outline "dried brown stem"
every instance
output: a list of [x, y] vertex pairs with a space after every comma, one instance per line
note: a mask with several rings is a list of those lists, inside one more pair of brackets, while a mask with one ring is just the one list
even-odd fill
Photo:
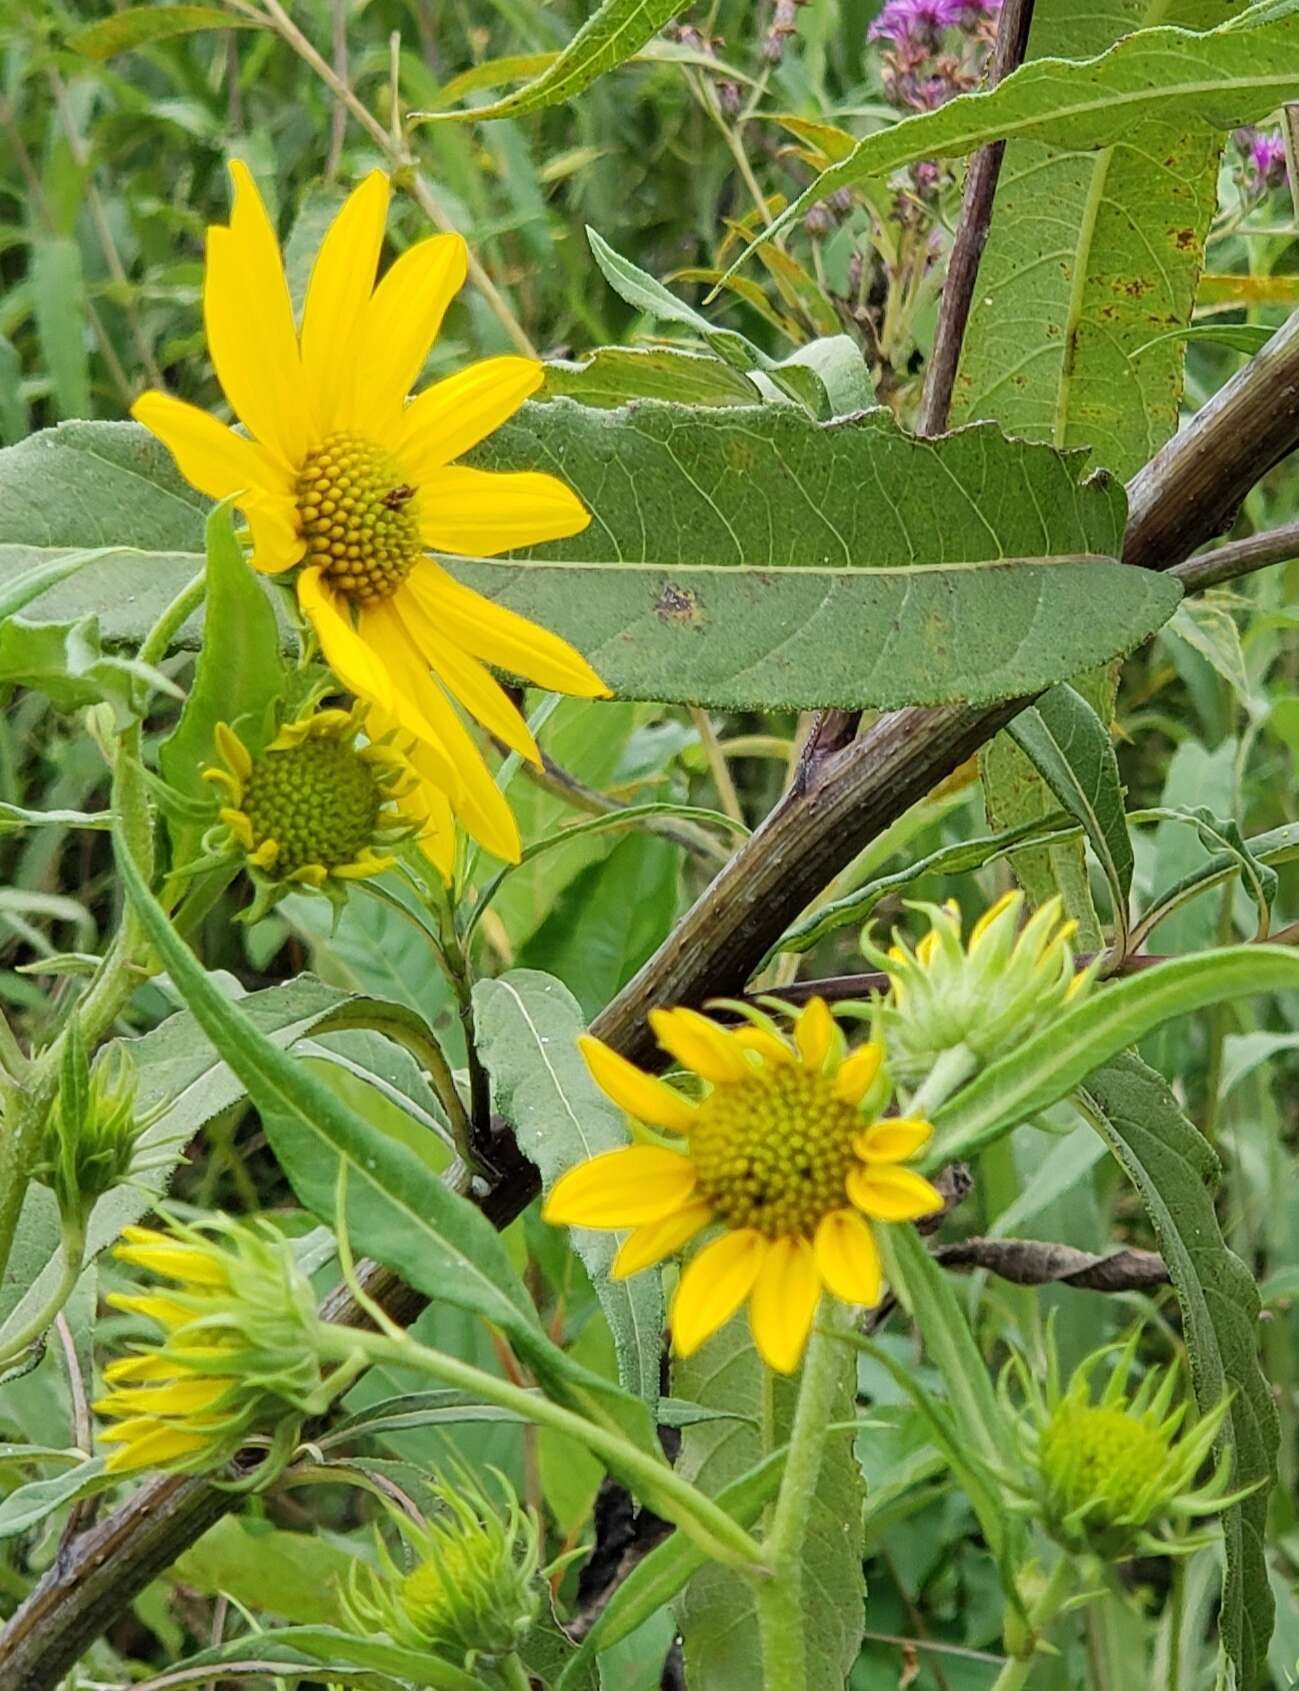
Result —
[[1204, 590], [1244, 576], [1260, 569], [1299, 558], [1299, 523], [1292, 524], [1224, 544], [1209, 552], [1197, 555], [1177, 565], [1169, 572], [1181, 580], [1187, 594]]

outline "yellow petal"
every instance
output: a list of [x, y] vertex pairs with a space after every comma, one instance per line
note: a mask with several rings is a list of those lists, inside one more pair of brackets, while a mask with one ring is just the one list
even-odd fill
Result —
[[876, 1165], [865, 1167], [858, 1165], [849, 1171], [845, 1181], [848, 1198], [867, 1216], [884, 1221], [897, 1222], [910, 1221], [943, 1209], [943, 1199], [933, 1186], [921, 1176], [905, 1168]]
[[884, 1118], [874, 1123], [855, 1139], [854, 1148], [862, 1159], [871, 1164], [894, 1164], [910, 1160], [929, 1139], [933, 1132], [932, 1124], [922, 1118]]
[[679, 1250], [712, 1219], [711, 1205], [698, 1199], [658, 1221], [644, 1224], [636, 1228], [621, 1246], [613, 1262], [611, 1273], [614, 1279], [623, 1279], [652, 1266]]
[[521, 714], [486, 668], [443, 636], [415, 596], [400, 590], [392, 600], [413, 644], [466, 711], [508, 747], [538, 767], [542, 761], [535, 741]]
[[177, 1242], [161, 1234], [156, 1240], [133, 1241], [116, 1247], [113, 1253], [118, 1259], [147, 1269], [152, 1273], [184, 1283], [202, 1286], [225, 1288], [229, 1285], [229, 1275], [219, 1256], [195, 1246]]
[[296, 510], [290, 500], [268, 497], [250, 498], [243, 503], [242, 508], [252, 534], [253, 552], [249, 562], [254, 569], [263, 574], [279, 574], [299, 563], [306, 552], [306, 543], [299, 530]]
[[116, 1358], [105, 1365], [103, 1372], [105, 1382], [111, 1386], [121, 1382], [165, 1381], [175, 1379], [177, 1371], [175, 1363], [157, 1351], [144, 1354]]
[[670, 1311], [673, 1348], [684, 1357], [692, 1354], [733, 1316], [753, 1287], [768, 1250], [768, 1241], [756, 1230], [744, 1229], [726, 1233], [700, 1251], [683, 1271]]
[[749, 1308], [749, 1324], [759, 1353], [768, 1366], [781, 1373], [792, 1373], [801, 1359], [821, 1295], [821, 1280], [812, 1246], [802, 1236], [787, 1236], [770, 1243], [752, 1291]]
[[735, 1082], [752, 1076], [755, 1071], [732, 1034], [702, 1014], [687, 1008], [650, 1010], [648, 1018], [658, 1044], [680, 1063], [705, 1079], [717, 1083]]
[[972, 954], [980, 940], [992, 924], [1009, 908], [1016, 907], [1022, 902], [1023, 896], [1022, 892], [1016, 889], [1003, 894], [996, 902], [977, 919], [971, 931], [968, 944], [968, 951]]
[[325, 659], [345, 687], [366, 701], [386, 710], [393, 709], [393, 693], [388, 671], [377, 651], [371, 651], [354, 629], [342, 604], [325, 585], [319, 568], [304, 569], [297, 581], [299, 603], [316, 632]]
[[574, 492], [558, 478], [539, 472], [493, 472], [454, 466], [433, 472], [420, 486], [421, 542], [434, 551], [487, 558], [511, 550], [570, 536], [586, 528], [592, 518]]
[[[252, 770], [252, 758], [242, 741], [227, 722], [218, 722], [213, 733], [218, 752], [239, 782], [246, 781]], [[132, 1243], [149, 1243], [149, 1238], [136, 1236], [150, 1234], [151, 1230], [139, 1228], [126, 1228], [123, 1235]], [[162, 1240], [166, 1235], [157, 1234], [155, 1238]]]
[[421, 487], [433, 473], [475, 446], [510, 417], [544, 380], [543, 365], [531, 359], [505, 356], [484, 360], [440, 381], [423, 392], [406, 407], [392, 449], [415, 484]]
[[822, 1281], [832, 1294], [846, 1303], [871, 1307], [879, 1302], [882, 1289], [882, 1271], [879, 1252], [869, 1226], [854, 1210], [844, 1209], [827, 1214], [819, 1224], [814, 1242], [815, 1259]]
[[357, 330], [374, 287], [389, 205], [390, 183], [384, 172], [375, 169], [351, 193], [325, 233], [313, 266], [304, 305], [301, 342], [304, 378], [314, 399], [314, 408], [321, 431], [325, 436], [345, 426], [356, 348]]
[[788, 1045], [776, 1035], [762, 1028], [749, 1024], [731, 1029], [731, 1038], [745, 1050], [756, 1052], [767, 1062], [778, 1065], [788, 1065], [793, 1059]]
[[105, 1466], [107, 1472], [128, 1472], [151, 1467], [166, 1467], [210, 1448], [213, 1442], [210, 1436], [155, 1422], [150, 1417], [131, 1422], [123, 1422], [101, 1434], [102, 1441], [121, 1443], [123, 1447], [111, 1455]]
[[822, 1068], [834, 1042], [836, 1026], [828, 1007], [822, 998], [814, 997], [807, 1002], [794, 1023], [794, 1038], [804, 1064], [810, 1068], [818, 1070]]
[[200, 1376], [172, 1380], [165, 1384], [136, 1386], [114, 1391], [93, 1405], [97, 1414], [119, 1417], [146, 1415], [179, 1417], [201, 1412], [213, 1408], [231, 1392], [233, 1382], [229, 1379], [213, 1379]]
[[209, 349], [225, 396], [252, 434], [291, 471], [301, 465], [310, 449], [312, 428], [288, 288], [275, 235], [253, 179], [243, 164], [235, 160], [230, 167], [235, 190], [230, 227], [208, 230], [204, 290], [204, 315]]
[[131, 415], [166, 445], [187, 482], [213, 499], [258, 490], [287, 497], [292, 484], [280, 463], [253, 441], [239, 435], [205, 411], [155, 389], [140, 396], [131, 407]]
[[195, 1311], [186, 1305], [161, 1295], [134, 1295], [110, 1292], [104, 1300], [111, 1306], [129, 1313], [139, 1314], [170, 1330], [185, 1326], [196, 1318]]
[[607, 696], [609, 690], [584, 658], [569, 643], [527, 619], [462, 585], [440, 566], [429, 560], [418, 565], [403, 585], [403, 591], [417, 598], [427, 614], [463, 649], [485, 661], [547, 689], [585, 697]]
[[884, 1059], [884, 1047], [878, 1042], [869, 1042], [850, 1054], [840, 1066], [834, 1077], [833, 1088], [836, 1097], [853, 1106], [857, 1105], [876, 1080]]
[[[367, 607], [362, 625], [368, 640], [385, 654], [394, 681], [393, 710], [402, 728], [418, 740], [411, 759], [418, 772], [446, 791], [463, 826], [488, 850], [508, 861], [519, 861], [521, 843], [513, 813], [463, 723], [437, 683], [428, 674], [426, 663], [414, 646], [391, 601]], [[446, 775], [432, 767], [430, 759], [448, 759]]]
[[687, 1157], [660, 1147], [638, 1145], [600, 1154], [572, 1168], [555, 1183], [543, 1205], [543, 1218], [552, 1224], [596, 1228], [621, 1228], [659, 1220], [688, 1202], [696, 1180], [694, 1167]]
[[695, 1120], [696, 1106], [660, 1079], [645, 1073], [601, 1041], [587, 1033], [578, 1036], [578, 1046], [596, 1083], [615, 1104], [640, 1121], [676, 1132], [688, 1133]]
[[391, 446], [399, 428], [404, 401], [423, 367], [449, 305], [463, 283], [467, 272], [467, 249], [462, 236], [453, 233], [436, 235], [412, 246], [392, 264], [365, 307], [358, 322], [354, 348], [349, 427]]

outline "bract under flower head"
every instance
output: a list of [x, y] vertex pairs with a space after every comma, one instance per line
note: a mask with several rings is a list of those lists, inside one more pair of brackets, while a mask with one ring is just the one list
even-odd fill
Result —
[[597, 1156], [569, 1171], [553, 1186], [542, 1213], [552, 1224], [633, 1230], [614, 1259], [614, 1276], [626, 1277], [678, 1251], [703, 1230], [719, 1224], [725, 1231], [699, 1251], [682, 1274], [671, 1312], [674, 1347], [690, 1355], [747, 1301], [756, 1346], [769, 1366], [786, 1373], [798, 1366], [823, 1289], [850, 1304], [874, 1305], [882, 1293], [881, 1263], [870, 1223], [908, 1221], [941, 1209], [943, 1200], [927, 1180], [905, 1166], [933, 1131], [927, 1121], [880, 1116], [891, 1092], [878, 1043], [850, 1052], [826, 1002], [816, 997], [782, 1027], [773, 1017], [747, 1006], [748, 1023], [733, 1031], [691, 1009], [656, 1010], [649, 1017], [659, 1044], [700, 1083], [695, 1099], [642, 1071], [590, 1035], [579, 1041], [594, 1078], [612, 1100], [659, 1135], [651, 1141]]
[[919, 1081], [945, 1052], [962, 1045], [984, 1064], [1011, 1049], [1090, 988], [1099, 962], [1078, 971], [1070, 941], [1076, 924], [1062, 918], [1060, 899], [1052, 897], [1020, 928], [1024, 894], [1009, 892], [980, 917], [964, 942], [960, 914], [955, 904], [913, 906], [928, 913], [932, 927], [914, 948], [899, 938], [883, 952], [866, 932], [861, 942], [864, 955], [889, 976], [890, 988], [881, 1007], [879, 1024], [895, 1074], [907, 1085]]
[[[379, 738], [395, 727], [418, 743], [413, 765], [427, 787], [426, 808], [440, 812], [437, 837], [449, 839], [451, 812], [488, 850], [515, 861], [521, 847], [514, 819], [452, 701], [522, 756], [539, 763], [538, 749], [522, 717], [487, 668], [489, 662], [548, 689], [594, 698], [608, 693], [589, 663], [565, 641], [465, 587], [424, 551], [485, 557], [577, 533], [591, 520], [580, 500], [556, 477], [536, 472], [492, 473], [453, 464], [511, 416], [544, 379], [541, 365], [530, 358], [494, 357], [444, 379], [406, 403], [451, 301], [466, 278], [467, 250], [459, 234], [438, 234], [407, 249], [375, 284], [390, 195], [389, 178], [374, 171], [351, 194], [324, 235], [310, 278], [299, 333], [276, 236], [250, 173], [234, 161], [231, 224], [208, 230], [203, 308], [209, 349], [226, 397], [252, 439], [192, 406], [157, 391], [141, 396], [131, 413], [168, 446], [187, 481], [216, 500], [233, 497], [252, 529], [252, 567], [275, 576], [294, 570], [298, 601], [339, 681], [372, 707], [371, 730]], [[450, 874], [450, 847], [439, 865]]]
[[215, 1216], [193, 1227], [172, 1220], [166, 1232], [135, 1226], [126, 1228], [115, 1256], [176, 1284], [161, 1291], [110, 1295], [107, 1301], [115, 1307], [144, 1317], [162, 1329], [160, 1342], [108, 1363], [103, 1375], [110, 1391], [93, 1407], [113, 1423], [101, 1434], [102, 1442], [119, 1446], [108, 1459], [110, 1472], [152, 1468], [199, 1471], [218, 1466], [234, 1455], [250, 1432], [272, 1430], [280, 1444], [291, 1444], [303, 1415], [321, 1413], [332, 1396], [321, 1376], [314, 1339], [317, 1320], [312, 1289], [295, 1264], [289, 1244], [266, 1223], [243, 1224]]
[[145, 1165], [138, 1152], [138, 1139], [151, 1120], [136, 1114], [137, 1074], [134, 1060], [123, 1045], [109, 1046], [92, 1067], [69, 1044], [69, 1052], [79, 1071], [76, 1084], [69, 1086], [69, 1063], [65, 1057], [63, 1082], [51, 1105], [32, 1178], [53, 1190], [62, 1217], [76, 1225], [87, 1217], [97, 1200], [115, 1187], [143, 1173]]
[[1229, 1401], [1225, 1399], [1191, 1426], [1178, 1368], [1150, 1368], [1129, 1393], [1139, 1332], [1121, 1349], [1102, 1394], [1094, 1400], [1092, 1377], [1099, 1362], [1116, 1351], [1112, 1345], [1092, 1353], [1079, 1366], [1063, 1391], [1052, 1341], [1044, 1390], [1020, 1358], [1006, 1377], [1019, 1379], [1027, 1401], [1018, 1421], [1026, 1469], [1035, 1476], [1028, 1506], [1066, 1549], [1116, 1560], [1140, 1554], [1182, 1554], [1203, 1542], [1202, 1538], [1168, 1537], [1170, 1526], [1217, 1513], [1232, 1500], [1225, 1495], [1231, 1466], [1225, 1458], [1203, 1484], [1196, 1481], [1220, 1431]]
[[407, 1546], [411, 1565], [400, 1568], [382, 1538], [377, 1540], [378, 1570], [356, 1563], [344, 1601], [350, 1624], [363, 1634], [379, 1630], [411, 1649], [430, 1650], [471, 1668], [479, 1657], [497, 1658], [515, 1651], [535, 1623], [540, 1605], [538, 1574], [540, 1536], [535, 1520], [519, 1503], [504, 1476], [494, 1474], [502, 1497], [494, 1499], [465, 1472], [454, 1480], [439, 1479], [430, 1486], [440, 1508], [432, 1520], [417, 1523], [395, 1509], [389, 1513]]
[[259, 892], [247, 918], [256, 919], [284, 892], [297, 888], [318, 891], [340, 900], [349, 882], [379, 874], [393, 865], [392, 848], [417, 831], [422, 790], [408, 761], [389, 736], [377, 743], [357, 744], [367, 713], [359, 706], [350, 711], [319, 709], [283, 726], [263, 752], [254, 757], [228, 724], [218, 724], [215, 737], [220, 763], [204, 770], [204, 778], [221, 789], [223, 798], [218, 823], [204, 843], [216, 857], [239, 853]]

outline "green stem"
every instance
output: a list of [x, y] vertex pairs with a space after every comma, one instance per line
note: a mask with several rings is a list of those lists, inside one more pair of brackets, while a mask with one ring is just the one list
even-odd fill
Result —
[[206, 596], [206, 572], [201, 570], [174, 598], [163, 610], [139, 649], [138, 655], [140, 662], [153, 666], [166, 656], [174, 636]]
[[512, 1653], [500, 1661], [501, 1678], [509, 1691], [531, 1691], [532, 1681], [530, 1674], [517, 1653]]
[[1008, 1659], [989, 1691], [1018, 1691], [1025, 1684], [1038, 1661], [1037, 1646], [1040, 1639], [1052, 1624], [1070, 1594], [1074, 1581], [1074, 1565], [1068, 1556], [1060, 1556], [1046, 1585], [1028, 1611], [1029, 1634], [1028, 1654]]
[[321, 1324], [321, 1357], [345, 1363], [362, 1351], [370, 1363], [387, 1362], [419, 1370], [434, 1379], [570, 1437], [593, 1452], [612, 1469], [638, 1486], [657, 1512], [672, 1520], [709, 1558], [750, 1573], [762, 1565], [763, 1551], [733, 1518], [660, 1459], [641, 1450], [617, 1432], [457, 1358], [422, 1345], [406, 1334], [396, 1336]]
[[35, 1343], [53, 1323], [68, 1301], [75, 1289], [83, 1267], [85, 1241], [84, 1224], [64, 1224], [62, 1239], [63, 1269], [54, 1293], [31, 1319], [9, 1341], [6, 1349], [0, 1356], [0, 1373], [18, 1362], [31, 1345]]
[[824, 1308], [808, 1345], [781, 1485], [763, 1546], [763, 1559], [770, 1576], [755, 1589], [764, 1675], [764, 1691], [805, 1691], [807, 1681], [802, 1592], [802, 1559], [809, 1514], [819, 1477], [837, 1380], [846, 1354], [836, 1335], [842, 1312], [837, 1304]]
[[907, 1112], [913, 1116], [924, 1117], [931, 1115], [974, 1074], [978, 1066], [978, 1058], [962, 1043], [948, 1049], [941, 1054], [925, 1079], [907, 1103]]

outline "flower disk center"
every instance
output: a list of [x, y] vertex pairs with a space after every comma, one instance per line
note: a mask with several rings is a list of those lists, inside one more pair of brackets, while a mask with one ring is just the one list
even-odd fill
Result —
[[701, 1104], [690, 1137], [690, 1153], [697, 1172], [697, 1189], [729, 1228], [755, 1228], [771, 1239], [797, 1233], [810, 1238], [823, 1216], [846, 1205], [845, 1178], [856, 1159], [852, 1141], [864, 1125], [858, 1112], [834, 1095], [830, 1082], [816, 1072], [791, 1064], [757, 1070], [752, 1078], [718, 1086]]
[[1139, 1494], [1168, 1461], [1168, 1444], [1158, 1431], [1137, 1417], [1111, 1407], [1066, 1405], [1057, 1410], [1041, 1436], [1040, 1465], [1068, 1510], [1080, 1508], [1090, 1500], [1099, 1501], [1098, 1519], [1121, 1520], [1129, 1516]]
[[329, 869], [353, 862], [372, 838], [383, 799], [372, 770], [350, 743], [317, 736], [292, 747], [268, 752], [255, 763], [245, 783], [241, 807], [252, 825], [254, 849], [270, 838], [280, 846], [274, 867], [281, 878], [310, 863]]
[[307, 546], [307, 563], [321, 566], [332, 586], [356, 602], [384, 600], [396, 590], [420, 555], [418, 491], [406, 482], [395, 460], [384, 450], [359, 437], [342, 433], [332, 436], [308, 457], [295, 483], [297, 511]]

